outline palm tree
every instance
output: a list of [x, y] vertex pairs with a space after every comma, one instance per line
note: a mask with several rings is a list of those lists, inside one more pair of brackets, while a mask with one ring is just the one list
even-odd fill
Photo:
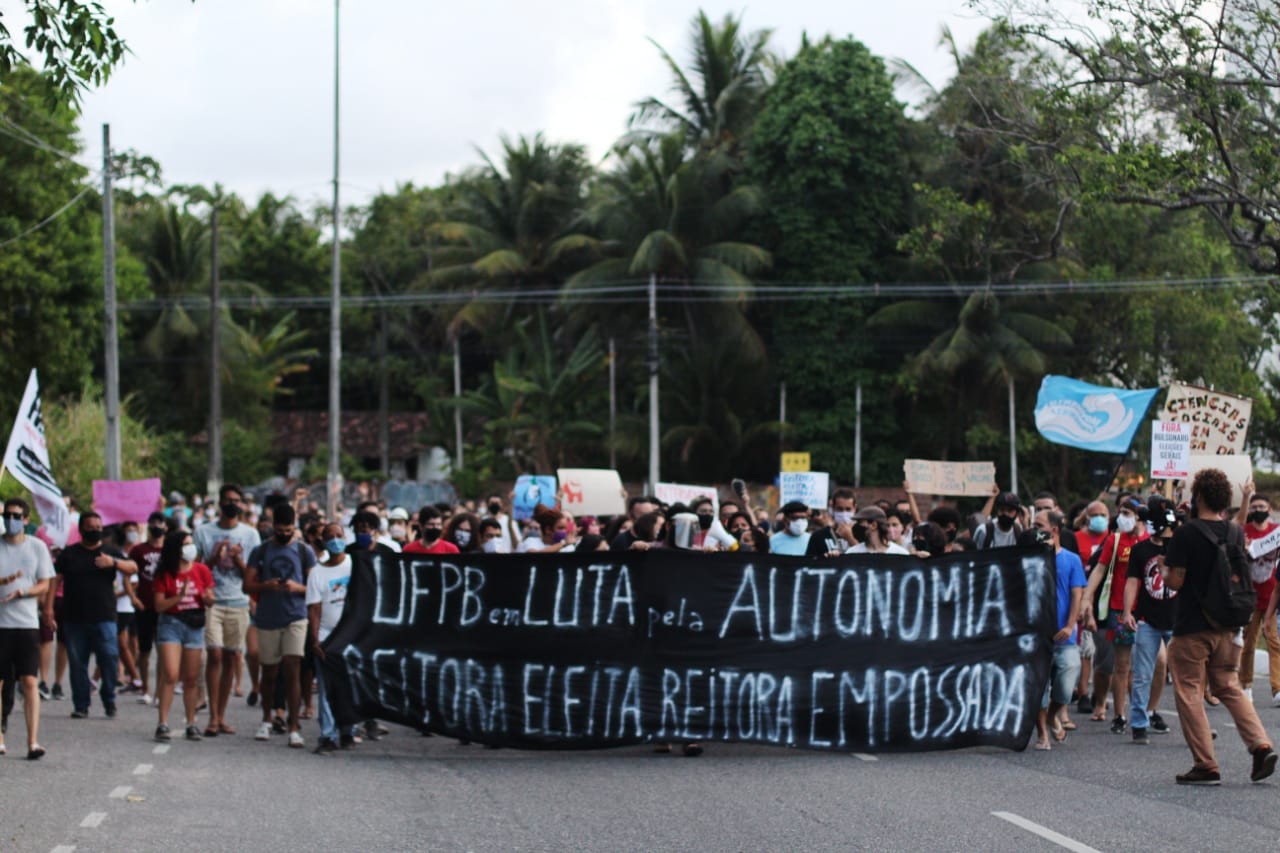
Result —
[[[676, 133], [688, 147], [704, 150], [723, 149], [737, 158], [748, 135], [768, 83], [767, 71], [771, 58], [767, 48], [772, 30], [744, 31], [741, 19], [728, 13], [717, 27], [702, 10], [691, 23], [692, 64], [688, 72], [664, 49], [654, 42], [673, 79], [674, 104], [652, 97], [639, 101], [629, 123], [640, 136]], [[650, 122], [656, 123], [657, 129], [645, 127]]]

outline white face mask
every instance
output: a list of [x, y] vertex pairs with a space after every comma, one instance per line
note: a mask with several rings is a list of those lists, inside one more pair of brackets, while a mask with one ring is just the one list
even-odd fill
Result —
[[854, 516], [854, 511], [837, 511], [833, 510], [832, 515], [833, 519], [836, 524], [848, 524], [852, 523]]
[[463, 530], [456, 530], [455, 533], [456, 544], [461, 547], [467, 546], [471, 540], [471, 535], [469, 531]]
[[808, 530], [808, 523], [807, 519], [794, 519], [788, 523], [788, 530], [791, 535], [796, 536], [801, 536]]
[[25, 526], [21, 519], [5, 519], [4, 527], [5, 535], [12, 536], [16, 536], [24, 532]]
[[140, 538], [138, 531], [134, 530], [129, 530], [126, 534], [126, 542], [131, 545], [138, 543]]
[[389, 532], [392, 538], [398, 540], [402, 540], [406, 538], [407, 533], [405, 525], [398, 523], [390, 526]]
[[482, 547], [484, 552], [492, 554], [495, 553], [499, 553], [499, 541], [496, 537], [485, 541]]
[[1136, 525], [1136, 518], [1132, 515], [1126, 513], [1118, 516], [1116, 520], [1117, 529], [1122, 533], [1129, 533], [1133, 531]]
[[184, 561], [191, 562], [195, 560], [197, 556], [197, 550], [195, 544], [187, 544], [183, 546], [181, 554]]

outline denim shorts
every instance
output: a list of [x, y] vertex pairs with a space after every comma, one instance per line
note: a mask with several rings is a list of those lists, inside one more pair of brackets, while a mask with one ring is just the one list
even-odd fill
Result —
[[171, 614], [162, 613], [158, 616], [155, 641], [156, 645], [171, 644], [180, 644], [185, 649], [204, 649], [204, 627], [190, 627]]
[[1079, 646], [1073, 644], [1067, 645], [1055, 645], [1050, 677], [1043, 700], [1042, 707], [1047, 707], [1051, 699], [1055, 703], [1065, 705], [1071, 701], [1072, 694], [1078, 682], [1081, 670], [1081, 659]]

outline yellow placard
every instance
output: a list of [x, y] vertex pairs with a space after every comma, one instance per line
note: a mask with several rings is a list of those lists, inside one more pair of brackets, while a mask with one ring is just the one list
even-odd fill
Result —
[[781, 454], [781, 465], [780, 470], [784, 473], [792, 473], [809, 472], [811, 469], [811, 462], [810, 453], [806, 452], [787, 452]]

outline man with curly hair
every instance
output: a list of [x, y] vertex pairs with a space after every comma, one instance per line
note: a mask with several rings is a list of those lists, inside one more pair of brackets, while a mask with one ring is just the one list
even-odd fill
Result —
[[1251, 780], [1257, 783], [1274, 773], [1278, 758], [1252, 704], [1241, 688], [1237, 676], [1241, 647], [1235, 643], [1236, 628], [1216, 626], [1206, 615], [1202, 606], [1217, 563], [1219, 543], [1226, 543], [1229, 554], [1234, 550], [1238, 561], [1243, 559], [1243, 535], [1238, 527], [1223, 518], [1232, 501], [1232, 485], [1222, 470], [1210, 468], [1199, 471], [1192, 484], [1191, 521], [1178, 528], [1169, 544], [1164, 560], [1164, 582], [1178, 593], [1173, 635], [1169, 650], [1169, 665], [1174, 680], [1176, 703], [1184, 736], [1195, 760], [1192, 770], [1175, 778], [1179, 785], [1219, 785], [1221, 780], [1210, 728], [1203, 701], [1206, 677], [1214, 695], [1225, 705], [1253, 758]]

